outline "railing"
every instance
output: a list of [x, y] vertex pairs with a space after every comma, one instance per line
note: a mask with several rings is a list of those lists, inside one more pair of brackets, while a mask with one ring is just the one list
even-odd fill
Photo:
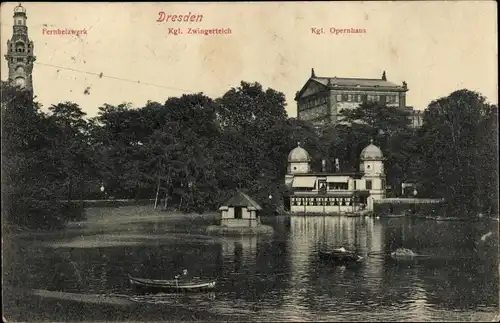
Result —
[[444, 202], [445, 200], [441, 198], [440, 199], [434, 198], [386, 198], [384, 199], [378, 200], [374, 200], [375, 205], [376, 204], [384, 204], [388, 203], [393, 204], [439, 204]]

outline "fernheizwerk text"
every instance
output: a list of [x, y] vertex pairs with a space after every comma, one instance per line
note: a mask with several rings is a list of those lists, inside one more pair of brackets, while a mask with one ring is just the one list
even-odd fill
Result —
[[86, 29], [82, 29], [74, 30], [76, 29], [63, 28], [51, 29], [43, 28], [42, 30], [42, 34], [45, 35], [74, 35], [78, 36], [83, 35], [87, 35], [87, 31]]

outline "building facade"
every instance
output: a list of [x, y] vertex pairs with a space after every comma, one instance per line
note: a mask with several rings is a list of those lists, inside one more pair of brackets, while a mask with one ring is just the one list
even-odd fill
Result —
[[418, 128], [422, 126], [423, 122], [424, 115], [424, 111], [416, 110], [412, 108], [414, 107], [405, 107], [407, 108], [409, 113], [410, 113], [411, 122], [411, 126], [414, 128]]
[[[312, 69], [310, 77], [301, 90], [296, 93], [295, 100], [297, 103], [297, 119], [311, 121], [317, 124], [336, 124], [341, 121], [340, 111], [343, 109], [354, 109], [364, 102], [373, 101], [390, 106], [398, 107], [404, 109], [409, 109], [406, 105], [406, 92], [409, 90], [405, 81], [401, 85], [397, 85], [387, 80], [385, 70], [380, 79], [354, 78], [322, 77], [315, 76], [314, 68]], [[412, 125], [416, 123], [412, 121]], [[411, 108], [413, 116], [413, 109]]]
[[14, 9], [13, 22], [13, 34], [10, 40], [7, 41], [7, 53], [5, 57], [7, 61], [9, 72], [9, 82], [15, 86], [17, 86], [33, 92], [33, 82], [32, 77], [33, 65], [36, 59], [34, 55], [34, 47], [33, 43], [28, 36], [27, 17], [25, 8], [20, 4]]
[[297, 214], [332, 214], [355, 213], [362, 211], [373, 211], [374, 200], [380, 200], [385, 198], [386, 186], [385, 181], [384, 158], [381, 150], [371, 142], [360, 154], [360, 162], [359, 173], [344, 173], [340, 172], [330, 173], [312, 173], [310, 166], [311, 158], [309, 154], [300, 144], [289, 153], [287, 174], [284, 181], [290, 192], [290, 212]]
[[260, 225], [259, 211], [261, 211], [262, 207], [248, 195], [242, 192], [237, 192], [234, 196], [218, 209], [221, 213], [221, 226], [228, 227], [248, 227], [252, 228]]

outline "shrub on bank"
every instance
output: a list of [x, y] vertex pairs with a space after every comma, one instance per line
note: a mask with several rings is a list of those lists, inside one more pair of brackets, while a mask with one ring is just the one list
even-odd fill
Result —
[[3, 214], [7, 224], [39, 230], [62, 229], [68, 221], [79, 221], [85, 219], [83, 203], [66, 203], [55, 200], [37, 200], [26, 198], [13, 201], [7, 201], [4, 206]]

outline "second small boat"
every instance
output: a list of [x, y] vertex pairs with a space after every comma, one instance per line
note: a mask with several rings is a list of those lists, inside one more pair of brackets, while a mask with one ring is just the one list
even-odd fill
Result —
[[363, 261], [363, 257], [362, 257], [355, 253], [351, 251], [349, 251], [342, 247], [343, 248], [334, 249], [330, 252], [324, 251], [320, 251], [319, 253], [320, 259], [327, 261], [330, 261], [340, 263], [359, 263]]

